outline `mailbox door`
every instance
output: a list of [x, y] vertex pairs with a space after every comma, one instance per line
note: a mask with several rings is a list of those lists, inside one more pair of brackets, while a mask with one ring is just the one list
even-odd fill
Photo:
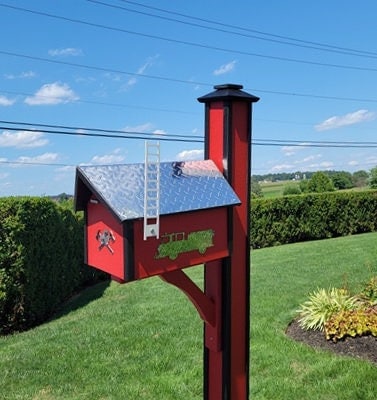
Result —
[[135, 279], [140, 279], [170, 271], [200, 264], [217, 259], [223, 258], [229, 255], [227, 227], [227, 208], [217, 208], [164, 216], [160, 216], [160, 239], [153, 237], [143, 240], [143, 220], [137, 220], [134, 224], [134, 242], [135, 256], [134, 260], [135, 270]]
[[87, 206], [87, 213], [86, 218], [87, 222], [86, 229], [86, 260], [87, 264], [110, 274], [118, 279], [125, 280], [125, 250], [123, 232], [123, 227], [121, 223], [117, 221], [101, 203], [96, 204], [89, 202]]

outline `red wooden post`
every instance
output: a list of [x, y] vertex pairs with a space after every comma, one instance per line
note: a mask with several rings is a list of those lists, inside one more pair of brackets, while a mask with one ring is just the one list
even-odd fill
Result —
[[249, 232], [251, 145], [251, 126], [252, 104], [260, 99], [243, 91], [241, 85], [226, 84], [215, 86], [215, 91], [199, 98], [199, 102], [205, 103], [205, 159], [212, 159], [224, 175], [243, 204], [229, 209], [228, 218], [228, 238], [231, 248], [230, 256], [224, 259], [210, 262], [205, 265], [205, 295], [211, 299], [215, 305], [217, 315], [221, 315], [215, 326], [205, 323], [204, 372], [204, 399], [209, 400], [247, 400], [249, 396], [249, 354], [250, 274], [250, 247]]

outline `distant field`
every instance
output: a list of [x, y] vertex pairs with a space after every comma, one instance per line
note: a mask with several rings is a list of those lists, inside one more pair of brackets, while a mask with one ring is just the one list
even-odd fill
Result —
[[[273, 198], [283, 196], [284, 188], [288, 186], [298, 186], [300, 185], [300, 181], [284, 180], [286, 181], [268, 182], [261, 182], [259, 183], [261, 187], [264, 199], [265, 198]], [[356, 188], [341, 190], [344, 191], [359, 191], [368, 190], [368, 189], [367, 185], [363, 187], [354, 187]]]
[[269, 198], [282, 196], [283, 194], [284, 188], [287, 186], [297, 186], [299, 185], [299, 181], [295, 181], [287, 180], [288, 181], [268, 182], [261, 182], [260, 185], [262, 189], [262, 192], [265, 198]]

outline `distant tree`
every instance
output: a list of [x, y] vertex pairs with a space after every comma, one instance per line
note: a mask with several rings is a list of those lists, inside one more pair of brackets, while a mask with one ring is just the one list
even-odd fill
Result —
[[319, 193], [333, 191], [335, 190], [334, 185], [330, 177], [323, 172], [319, 171], [315, 173], [314, 173], [308, 183], [308, 191], [310, 192], [314, 192]]
[[377, 189], [377, 167], [375, 167], [370, 170], [369, 179], [369, 187], [372, 189]]
[[335, 172], [335, 173], [331, 175], [331, 179], [335, 188], [339, 190], [349, 189], [355, 186], [354, 185], [352, 178], [352, 174], [348, 172], [342, 171], [339, 172]]
[[254, 198], [258, 198], [263, 197], [263, 194], [262, 189], [258, 181], [252, 177], [251, 180], [251, 197]]
[[309, 190], [308, 183], [309, 185], [309, 180], [305, 179], [300, 181], [299, 187], [302, 193], [306, 193], [310, 191]]
[[355, 187], [364, 187], [368, 185], [368, 179], [369, 175], [367, 171], [363, 170], [360, 170], [353, 173], [352, 176], [353, 183]]
[[285, 185], [283, 192], [283, 196], [292, 195], [296, 195], [301, 194], [301, 190], [299, 185], [290, 184], [286, 186]]

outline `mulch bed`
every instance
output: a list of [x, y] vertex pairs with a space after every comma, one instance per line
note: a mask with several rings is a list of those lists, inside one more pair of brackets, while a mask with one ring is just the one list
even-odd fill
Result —
[[297, 320], [293, 320], [287, 328], [286, 333], [288, 336], [297, 341], [302, 342], [316, 348], [327, 350], [340, 354], [368, 360], [376, 364], [377, 367], [377, 338], [373, 336], [366, 336], [351, 338], [353, 337], [348, 337], [335, 343], [330, 340], [326, 340], [324, 333], [319, 331], [307, 330], [302, 329]]

